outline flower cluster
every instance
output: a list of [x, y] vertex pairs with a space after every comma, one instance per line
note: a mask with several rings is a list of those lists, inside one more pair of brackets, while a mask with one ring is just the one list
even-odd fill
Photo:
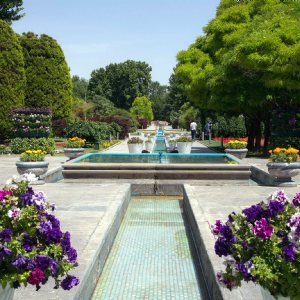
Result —
[[143, 144], [143, 140], [138, 137], [134, 137], [130, 138], [127, 142], [129, 144]]
[[51, 130], [51, 120], [52, 116], [51, 113], [51, 109], [47, 108], [21, 108], [12, 110], [12, 119], [14, 126], [13, 131], [16, 137], [49, 137]]
[[269, 150], [270, 156], [270, 160], [273, 162], [280, 162], [289, 163], [294, 162], [300, 159], [299, 152], [299, 150], [291, 147], [287, 148], [280, 148], [278, 147], [272, 150]]
[[39, 150], [26, 150], [20, 154], [20, 160], [25, 162], [29, 162], [44, 161], [46, 153], [45, 151]]
[[13, 184], [0, 191], [0, 274], [0, 284], [5, 287], [8, 283], [12, 287], [17, 288], [22, 284], [26, 285], [28, 284], [35, 285], [38, 291], [41, 285], [47, 282], [49, 277], [53, 277], [55, 281], [55, 288], [61, 287], [66, 290], [68, 290], [79, 283], [79, 279], [67, 273], [76, 266], [77, 254], [76, 250], [71, 246], [70, 237], [70, 233], [61, 231], [59, 220], [50, 212], [54, 210], [54, 205], [50, 205], [46, 200], [46, 195], [42, 192], [34, 192], [32, 188], [28, 185], [28, 181], [32, 176], [25, 174], [20, 178], [15, 178], [9, 182]]
[[300, 193], [296, 194], [290, 203], [284, 191], [277, 191], [270, 195], [266, 200], [244, 209], [241, 213], [237, 214], [233, 212], [228, 216], [228, 220], [225, 223], [218, 219], [212, 227], [212, 232], [217, 238], [215, 244], [215, 253], [220, 257], [225, 256], [225, 260], [226, 270], [217, 273], [217, 278], [220, 283], [230, 289], [240, 286], [242, 281], [252, 281], [259, 284], [270, 291], [272, 295], [280, 295], [293, 297], [300, 294], [300, 279], [299, 275], [300, 269], [299, 261], [300, 255]]
[[242, 149], [246, 148], [247, 144], [247, 142], [242, 140], [232, 140], [228, 141], [228, 142], [224, 144], [225, 148], [230, 149]]
[[84, 146], [86, 141], [85, 139], [82, 139], [78, 137], [71, 137], [73, 138], [68, 138], [67, 143], [67, 148], [80, 148]]

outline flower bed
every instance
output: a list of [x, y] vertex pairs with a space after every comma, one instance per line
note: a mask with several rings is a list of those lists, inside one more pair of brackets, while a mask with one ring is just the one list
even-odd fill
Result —
[[20, 178], [13, 178], [4, 189], [0, 190], [0, 275], [0, 282], [4, 288], [8, 284], [12, 287], [17, 288], [22, 284], [26, 286], [28, 284], [35, 285], [37, 290], [48, 281], [49, 277], [53, 277], [55, 281], [55, 288], [61, 287], [67, 291], [79, 283], [79, 279], [69, 274], [70, 270], [77, 266], [77, 252], [71, 245], [69, 232], [62, 232], [60, 226], [60, 222], [51, 212], [56, 207], [52, 204], [50, 204], [45, 200], [47, 196], [42, 192], [34, 192], [32, 187], [28, 186], [28, 181], [36, 179], [31, 175], [25, 174]]
[[225, 271], [218, 272], [217, 277], [219, 282], [231, 290], [236, 287], [241, 286], [242, 281], [252, 281], [260, 285], [270, 291], [272, 295], [278, 295], [289, 296], [292, 298], [300, 295], [300, 279], [299, 275], [300, 269], [299, 261], [300, 247], [300, 193], [297, 193], [290, 203], [284, 191], [277, 191], [269, 196], [266, 202], [263, 201], [245, 209], [240, 213], [231, 213], [225, 223], [218, 219], [212, 227], [212, 232], [217, 238], [215, 245], [215, 253], [221, 257], [226, 257], [224, 263], [226, 267]]
[[274, 162], [275, 163], [283, 163], [281, 162], [288, 163], [295, 162], [300, 159], [299, 152], [299, 150], [291, 147], [287, 148], [280, 148], [278, 147], [273, 150], [269, 150], [270, 156], [270, 161]]

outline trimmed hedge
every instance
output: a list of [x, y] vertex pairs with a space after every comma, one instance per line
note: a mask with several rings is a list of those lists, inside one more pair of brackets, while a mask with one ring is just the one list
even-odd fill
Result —
[[12, 152], [16, 154], [22, 153], [23, 152], [27, 150], [41, 150], [46, 152], [49, 154], [53, 155], [55, 151], [55, 143], [54, 139], [50, 138], [15, 138], [11, 140], [11, 144], [10, 147]]
[[25, 77], [24, 62], [22, 48], [17, 36], [8, 24], [2, 20], [0, 20], [0, 105], [0, 141], [11, 137], [11, 129], [12, 125], [10, 111], [14, 108], [24, 106]]
[[25, 103], [27, 107], [51, 107], [52, 109], [54, 119], [70, 117], [72, 113], [72, 83], [69, 68], [67, 64], [62, 50], [56, 40], [46, 35], [39, 36], [31, 32], [29, 32], [20, 36], [20, 41], [23, 48], [23, 52], [25, 61], [26, 80]]
[[77, 121], [68, 125], [66, 129], [67, 136], [70, 137], [75, 137], [75, 136], [86, 139], [89, 142], [96, 142], [104, 140], [108, 140], [111, 136], [116, 136], [116, 129], [121, 129], [116, 125], [118, 124], [110, 124], [103, 122], [89, 121], [83, 120], [85, 121]]

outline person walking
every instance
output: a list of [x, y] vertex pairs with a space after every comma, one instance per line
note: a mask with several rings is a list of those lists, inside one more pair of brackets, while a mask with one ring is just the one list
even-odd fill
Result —
[[194, 121], [193, 121], [190, 123], [191, 137], [193, 141], [196, 137], [196, 133], [197, 123]]

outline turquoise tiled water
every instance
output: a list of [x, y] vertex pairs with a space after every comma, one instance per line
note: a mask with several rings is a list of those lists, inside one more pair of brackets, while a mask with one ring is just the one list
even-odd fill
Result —
[[92, 299], [97, 300], [103, 299], [108, 300], [134, 300], [141, 299], [155, 300], [174, 299], [179, 300], [206, 299], [198, 284], [198, 269], [194, 263], [181, 210], [181, 200], [146, 200], [132, 198], [108, 258]]

